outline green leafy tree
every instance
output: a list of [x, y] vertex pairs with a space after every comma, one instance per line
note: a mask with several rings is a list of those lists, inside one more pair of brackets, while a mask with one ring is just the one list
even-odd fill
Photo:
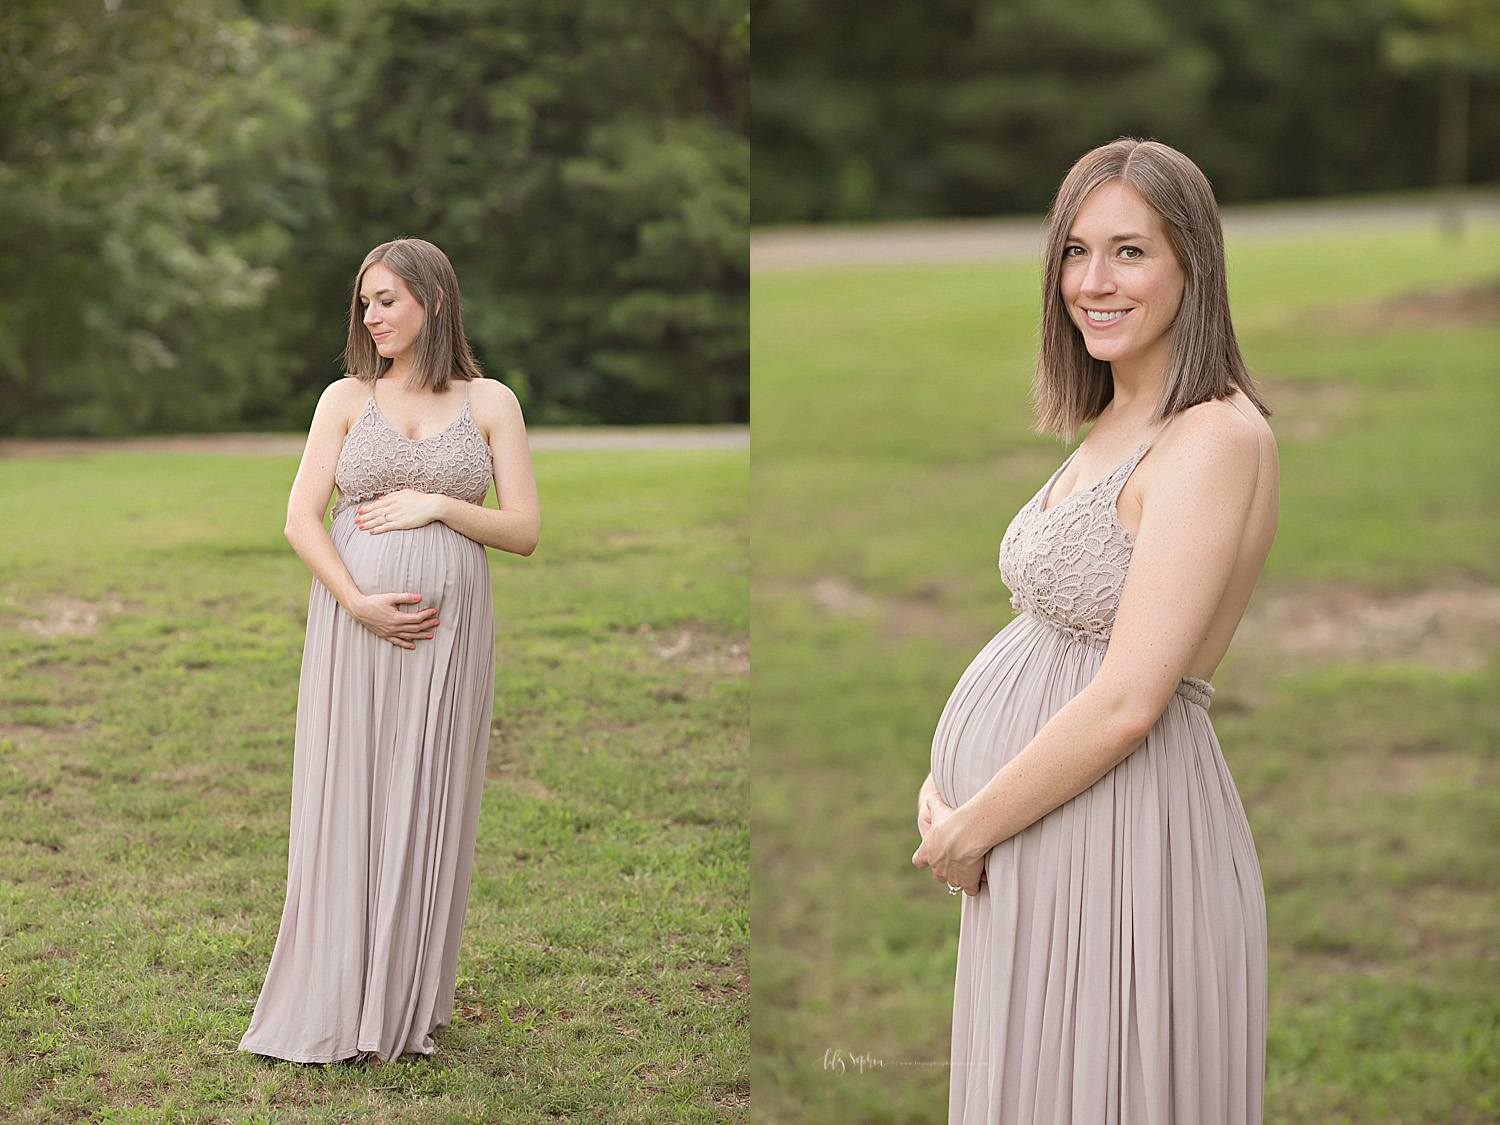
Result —
[[345, 295], [351, 270], [368, 247], [401, 234], [428, 238], [449, 253], [465, 286], [465, 322], [483, 364], [519, 392], [535, 419], [723, 421], [748, 417], [748, 142], [746, 137], [748, 41], [743, 10], [723, 1], [564, 5], [546, 0], [393, 0], [372, 4], [348, 25], [347, 69], [330, 95], [327, 161], [336, 213], [345, 216], [327, 282]]
[[[1492, 40], [1495, 0], [1126, 0], [892, 0], [859, 8], [830, 0], [759, 0], [755, 7], [754, 216], [764, 222], [995, 213], [1045, 208], [1061, 173], [1082, 151], [1125, 134], [1152, 136], [1180, 147], [1200, 163], [1225, 202], [1429, 186], [1433, 181], [1431, 140], [1440, 115], [1435, 81], [1394, 65], [1386, 42], [1393, 31], [1451, 28], [1442, 34], [1471, 48]], [[1500, 180], [1500, 85], [1471, 69], [1469, 126], [1470, 179]]]
[[[1398, 72], [1436, 77], [1439, 94], [1439, 122], [1436, 152], [1437, 180], [1443, 187], [1460, 188], [1467, 182], [1469, 171], [1471, 87], [1476, 79], [1500, 74], [1500, 7], [1491, 0], [1402, 0], [1403, 19], [1387, 30], [1384, 41], [1387, 57]], [[1445, 223], [1455, 231], [1461, 224], [1461, 212], [1454, 206], [1445, 207]]]
[[745, 419], [747, 400], [748, 32], [744, 11], [725, 1], [616, 0], [178, 0], [16, 0], [0, 10], [0, 264], [24, 282], [0, 298], [0, 434], [115, 433], [306, 424], [320, 389], [339, 374], [352, 271], [371, 245], [404, 234], [426, 236], [448, 250], [465, 282], [469, 328], [487, 369], [514, 385], [537, 420], [655, 421]]
[[1182, 134], [1192, 129], [1217, 66], [1210, 52], [1172, 26], [1148, 0], [1054, 0], [1045, 4], [996, 0], [904, 1], [882, 4], [876, 13], [827, 0], [767, 0], [756, 8], [755, 206], [763, 218], [848, 219], [909, 215], [990, 213], [1045, 205], [1060, 169], [1091, 145], [1124, 133]]
[[138, 8], [73, 0], [17, 0], [0, 10], [0, 211], [0, 266], [11, 279], [0, 312], [0, 433], [110, 433], [209, 427], [234, 422], [247, 399], [276, 389], [274, 337], [256, 317], [277, 276], [271, 264], [286, 250], [287, 230], [273, 216], [278, 193], [266, 159], [284, 154], [296, 111], [262, 78], [276, 51], [259, 25], [189, 0]]

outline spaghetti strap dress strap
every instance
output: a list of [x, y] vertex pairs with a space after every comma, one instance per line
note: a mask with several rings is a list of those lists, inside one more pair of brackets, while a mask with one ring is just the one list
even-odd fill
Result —
[[1255, 478], [1252, 487], [1252, 495], [1257, 487], [1261, 468], [1263, 444], [1261, 438], [1259, 427], [1255, 425], [1254, 421], [1244, 414], [1243, 410], [1234, 402], [1233, 398], [1228, 398], [1229, 403], [1251, 427], [1255, 435], [1257, 444], [1257, 458]]
[[1175, 414], [1163, 422], [1142, 445], [1115, 470], [1107, 479], [1110, 483], [1102, 492], [1100, 502], [1106, 504], [1112, 509], [1116, 503], [1120, 493], [1140, 462], [1147, 455], [1157, 439], [1175, 418]]

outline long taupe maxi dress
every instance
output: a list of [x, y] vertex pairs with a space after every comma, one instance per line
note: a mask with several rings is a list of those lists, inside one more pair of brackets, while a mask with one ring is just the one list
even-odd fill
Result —
[[421, 593], [419, 609], [436, 605], [440, 624], [410, 651], [379, 638], [349, 615], [318, 580], [312, 582], [296, 721], [287, 894], [275, 951], [241, 1049], [297, 1062], [324, 1063], [371, 1051], [383, 1058], [433, 1050], [431, 1033], [451, 1019], [459, 943], [467, 902], [493, 699], [494, 643], [490, 580], [485, 548], [441, 523], [375, 535], [354, 526], [355, 508], [383, 493], [409, 488], [480, 503], [492, 478], [491, 452], [472, 419], [466, 389], [462, 413], [445, 431], [417, 442], [402, 436], [385, 421], [372, 396], [344, 440], [334, 479], [339, 492], [331, 530], [334, 545], [361, 591]]
[[[981, 892], [963, 900], [952, 1033], [949, 1125], [1259, 1125], [1262, 1119], [1267, 965], [1264, 895], [1253, 839], [1209, 718], [1210, 684], [1185, 678], [1143, 744], [1093, 786], [990, 851]], [[1056, 475], [1020, 511], [1002, 539], [999, 565], [1018, 614], [969, 665], [946, 705], [934, 737], [931, 768], [943, 799], [955, 808], [970, 798], [1097, 674], [1108, 641], [1134, 540], [1116, 516], [1116, 497], [1151, 443], [1147, 442], [1106, 477], [1046, 508]]]

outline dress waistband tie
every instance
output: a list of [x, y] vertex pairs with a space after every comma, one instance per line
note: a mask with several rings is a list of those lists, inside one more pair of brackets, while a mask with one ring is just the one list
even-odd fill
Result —
[[[1024, 616], [1070, 640], [1102, 652], [1107, 649], [1108, 640], [1092, 634], [1071, 630], [1059, 623], [1049, 620], [1024, 604], [1015, 604], [1019, 599], [1013, 599], [1013, 606], [1020, 616]], [[1191, 703], [1208, 711], [1215, 690], [1209, 682], [1195, 677], [1183, 676], [1175, 689], [1175, 693]]]

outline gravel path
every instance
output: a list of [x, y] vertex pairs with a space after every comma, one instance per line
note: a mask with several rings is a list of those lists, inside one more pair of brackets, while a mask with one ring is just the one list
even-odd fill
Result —
[[[200, 434], [116, 439], [65, 438], [47, 439], [0, 439], [0, 459], [80, 455], [104, 452], [259, 454], [300, 456], [305, 438], [299, 434]], [[749, 427], [744, 425], [715, 426], [597, 427], [536, 427], [527, 432], [532, 452], [577, 452], [729, 450], [750, 448]]]
[[[751, 231], [751, 268], [757, 272], [836, 266], [1015, 260], [1039, 255], [1044, 224], [1040, 215], [983, 219], [763, 228]], [[1276, 237], [1399, 226], [1437, 225], [1439, 210], [1433, 197], [1419, 199], [1380, 197], [1367, 200], [1339, 200], [1245, 205], [1225, 208], [1222, 217], [1227, 239]], [[1467, 195], [1462, 208], [1466, 223], [1500, 222], [1500, 191], [1475, 189]]]

